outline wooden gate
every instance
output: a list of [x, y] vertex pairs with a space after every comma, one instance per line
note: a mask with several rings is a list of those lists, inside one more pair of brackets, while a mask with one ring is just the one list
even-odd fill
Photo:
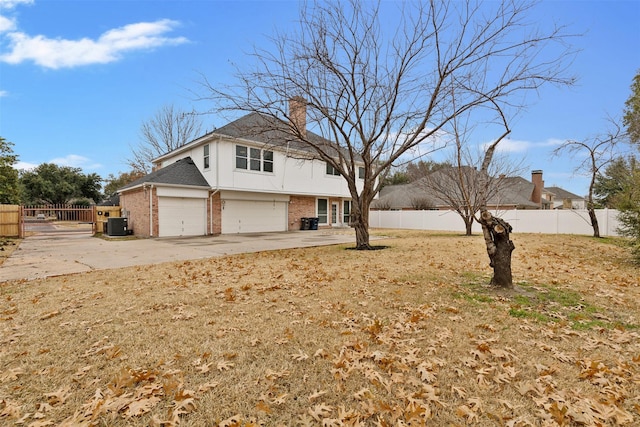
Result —
[[95, 222], [96, 215], [94, 206], [70, 205], [40, 205], [36, 206], [22, 206], [22, 213], [23, 234], [28, 233], [73, 232], [88, 232], [95, 233]]
[[23, 237], [22, 233], [21, 220], [22, 216], [21, 211], [21, 206], [17, 205], [0, 205], [0, 237]]

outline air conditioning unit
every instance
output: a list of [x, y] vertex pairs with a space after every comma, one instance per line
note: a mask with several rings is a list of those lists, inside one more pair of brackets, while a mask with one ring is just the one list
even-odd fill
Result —
[[127, 218], [121, 217], [109, 217], [107, 224], [107, 235], [112, 236], [126, 236], [128, 233]]

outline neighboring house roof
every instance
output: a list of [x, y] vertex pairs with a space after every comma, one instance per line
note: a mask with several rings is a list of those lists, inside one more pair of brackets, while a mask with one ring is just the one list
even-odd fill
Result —
[[98, 206], [118, 206], [120, 202], [119, 200], [120, 198], [119, 194], [115, 194], [110, 197], [98, 203]]
[[505, 177], [503, 182], [501, 185], [501, 190], [495, 194], [492, 195], [487, 201], [487, 205], [492, 206], [514, 206], [520, 208], [540, 208], [539, 204], [532, 202], [531, 198], [535, 185], [531, 182], [521, 177]]
[[[429, 176], [408, 184], [387, 186], [382, 189], [377, 200], [372, 203], [372, 209], [414, 209], [418, 204], [422, 206], [428, 205], [441, 208], [450, 208], [450, 202], [444, 199], [439, 192], [451, 187], [451, 193], [455, 194], [458, 190], [451, 171], [442, 168], [433, 172]], [[540, 205], [531, 201], [534, 184], [521, 177], [501, 177], [500, 190], [489, 195], [486, 206], [495, 206], [514, 207], [522, 209], [531, 208], [539, 208]], [[477, 181], [477, 177], [473, 176], [479, 172], [472, 167], [464, 167], [463, 171], [470, 185]], [[439, 191], [433, 190], [436, 185]]]
[[119, 192], [146, 184], [159, 184], [204, 187], [209, 188], [210, 186], [191, 158], [192, 157], [186, 157], [163, 168], [157, 170], [126, 185], [118, 190]]
[[379, 194], [379, 197], [372, 202], [371, 207], [375, 209], [415, 209], [417, 198], [426, 199], [424, 189], [419, 190], [413, 182], [409, 184], [393, 185], [383, 187]]
[[584, 200], [584, 197], [576, 195], [576, 194], [570, 192], [559, 187], [545, 187], [545, 190], [549, 191], [554, 194], [556, 199], [559, 200], [571, 199], [574, 200]]

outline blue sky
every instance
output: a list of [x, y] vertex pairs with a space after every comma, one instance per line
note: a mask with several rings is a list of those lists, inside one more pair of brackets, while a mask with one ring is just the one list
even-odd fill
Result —
[[[139, 140], [140, 124], [152, 117], [163, 105], [172, 104], [184, 110], [204, 111], [211, 106], [195, 99], [202, 73], [215, 83], [232, 83], [233, 64], [244, 64], [253, 45], [265, 46], [266, 38], [277, 29], [286, 31], [297, 18], [299, 6], [297, 1], [134, 0], [0, 0], [0, 136], [14, 143], [14, 151], [19, 157], [19, 168], [28, 168], [46, 162], [78, 167], [85, 173], [97, 173], [102, 177], [127, 171], [126, 160]], [[583, 139], [606, 130], [606, 116], [620, 117], [634, 75], [640, 66], [640, 0], [580, 1], [545, 1], [540, 4], [534, 19], [569, 25], [571, 32], [585, 34], [573, 41], [580, 52], [569, 71], [579, 78], [576, 86], [569, 88], [545, 87], [513, 124], [511, 138], [502, 148], [515, 158], [524, 159], [526, 179], [531, 169], [543, 169], [546, 186], [556, 185], [581, 195], [587, 191], [587, 180], [572, 173], [580, 159], [552, 159], [549, 152], [565, 139]], [[224, 124], [219, 117], [203, 116], [205, 130]]]

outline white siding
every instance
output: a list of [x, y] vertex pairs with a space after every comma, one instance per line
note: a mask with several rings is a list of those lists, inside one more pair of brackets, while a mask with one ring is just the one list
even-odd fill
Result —
[[[163, 160], [162, 167], [166, 166], [187, 156], [191, 156], [196, 165], [212, 188], [223, 190], [230, 190], [333, 197], [351, 198], [346, 182], [342, 177], [327, 175], [325, 162], [317, 160], [302, 160], [286, 155], [286, 152], [268, 147], [274, 154], [274, 173], [252, 171], [235, 168], [235, 147], [237, 143], [233, 140], [217, 140], [210, 141], [210, 169], [203, 169], [203, 144], [195, 147]], [[240, 142], [241, 145], [252, 146], [250, 142]], [[254, 147], [264, 148], [261, 144]], [[296, 157], [300, 157], [300, 153], [296, 153]], [[362, 187], [362, 179], [358, 185]]]

